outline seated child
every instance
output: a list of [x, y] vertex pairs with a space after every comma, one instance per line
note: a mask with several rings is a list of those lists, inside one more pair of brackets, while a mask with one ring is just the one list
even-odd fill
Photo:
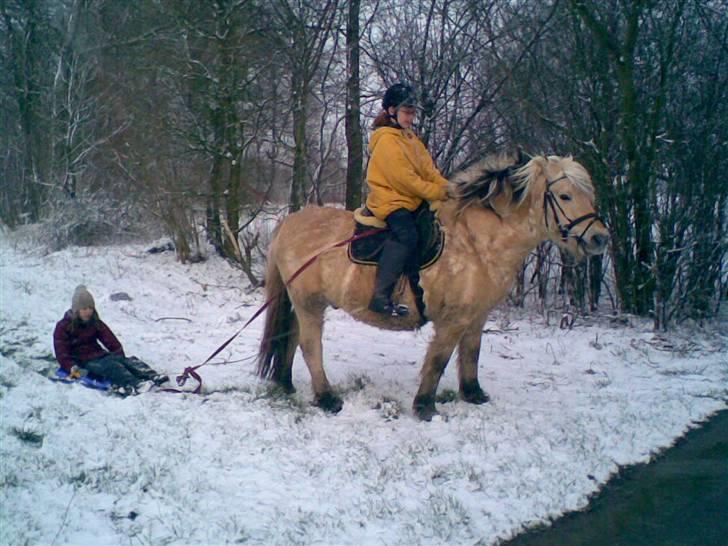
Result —
[[56, 325], [53, 335], [55, 354], [60, 365], [73, 379], [89, 374], [97, 378], [109, 380], [120, 394], [132, 394], [149, 389], [153, 385], [159, 385], [167, 381], [169, 377], [157, 373], [145, 363], [134, 357], [126, 357], [122, 345], [108, 326], [99, 318], [93, 297], [84, 285], [79, 285], [74, 291], [71, 307]]

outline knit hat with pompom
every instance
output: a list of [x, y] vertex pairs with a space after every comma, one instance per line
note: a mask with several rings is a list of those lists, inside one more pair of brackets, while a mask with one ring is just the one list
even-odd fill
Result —
[[87, 289], [85, 285], [78, 285], [73, 293], [71, 309], [74, 316], [77, 316], [79, 310], [87, 307], [95, 308], [95, 303], [93, 297]]

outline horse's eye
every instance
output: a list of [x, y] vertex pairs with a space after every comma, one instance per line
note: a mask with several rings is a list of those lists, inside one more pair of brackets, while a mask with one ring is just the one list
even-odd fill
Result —
[[573, 198], [568, 194], [560, 194], [559, 196], [561, 200], [565, 201], [569, 201]]

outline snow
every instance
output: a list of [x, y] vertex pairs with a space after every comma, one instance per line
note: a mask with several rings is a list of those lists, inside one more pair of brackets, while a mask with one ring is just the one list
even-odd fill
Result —
[[[309, 373], [298, 353], [294, 366], [295, 396], [281, 396], [253, 374], [263, 318], [257, 319], [211, 363], [199, 369], [204, 382], [202, 395], [153, 392], [126, 398], [46, 379], [55, 369], [51, 330], [69, 306], [74, 286], [84, 282], [94, 296], [101, 316], [112, 328], [128, 352], [171, 376], [202, 362], [263, 304], [262, 291], [251, 290], [243, 274], [216, 257], [195, 266], [176, 263], [173, 253], [147, 254], [144, 245], [68, 249], [46, 255], [19, 251], [6, 234], [0, 240], [0, 491], [0, 544], [136, 545], [299, 544], [494, 544], [538, 523], [581, 508], [622, 465], [643, 462], [726, 405], [728, 370], [728, 334], [722, 323], [656, 336], [649, 323], [630, 316], [626, 326], [603, 317], [577, 318], [573, 330], [563, 330], [534, 312], [501, 308], [486, 324], [479, 377], [492, 402], [478, 407], [455, 400], [438, 404], [441, 415], [428, 424], [415, 420], [410, 409], [431, 327], [415, 333], [382, 331], [359, 324], [340, 311], [328, 312], [324, 342], [326, 371], [345, 401], [342, 413], [331, 417], [312, 405]], [[450, 363], [439, 389], [446, 396], [457, 390], [455, 364]], [[126, 291], [132, 301], [111, 301], [110, 295]]]

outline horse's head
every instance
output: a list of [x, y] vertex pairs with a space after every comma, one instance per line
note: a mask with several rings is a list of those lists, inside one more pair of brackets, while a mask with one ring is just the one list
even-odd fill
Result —
[[527, 160], [520, 154], [516, 157], [504, 155], [488, 157], [455, 174], [451, 179], [458, 197], [458, 210], [463, 210], [473, 204], [477, 204], [504, 218], [527, 205], [533, 212], [535, 222], [539, 215], [547, 237], [577, 258], [604, 253], [609, 237], [608, 232], [603, 222], [596, 214], [594, 203], [594, 191], [589, 174], [584, 167], [569, 157], [548, 156], [537, 156]]
[[596, 212], [594, 202], [594, 189], [588, 172], [583, 166], [569, 157], [548, 156], [550, 157], [536, 156], [514, 174], [518, 178], [523, 178], [536, 194], [540, 193], [535, 188], [540, 188], [542, 193], [543, 221], [549, 239], [578, 259], [591, 255], [601, 254], [605, 251], [609, 237], [608, 230]]

